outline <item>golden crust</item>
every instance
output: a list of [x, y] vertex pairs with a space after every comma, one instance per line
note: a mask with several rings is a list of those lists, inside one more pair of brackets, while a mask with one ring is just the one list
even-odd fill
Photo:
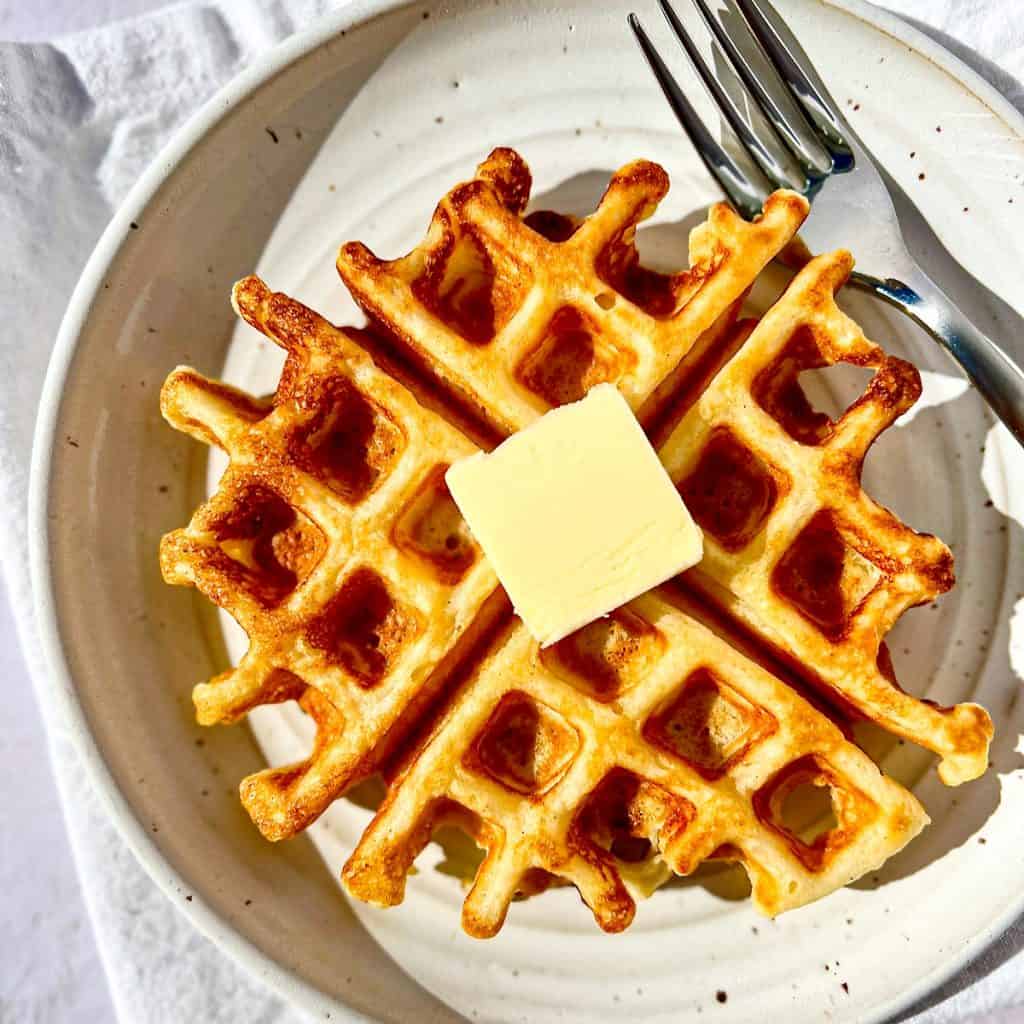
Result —
[[[411, 862], [438, 825], [457, 825], [487, 852], [463, 908], [463, 926], [473, 936], [494, 935], [514, 898], [563, 879], [577, 886], [602, 928], [618, 932], [632, 921], [635, 898], [659, 878], [658, 861], [685, 875], [709, 857], [740, 861], [752, 879], [754, 904], [771, 915], [813, 900], [881, 865], [928, 822], [915, 797], [882, 774], [842, 731], [680, 591], [663, 587], [542, 652], [509, 612], [502, 592], [443, 487], [443, 467], [477, 448], [455, 424], [468, 406], [492, 431], [508, 433], [602, 380], [614, 380], [644, 420], [670, 419], [664, 456], [699, 515], [717, 498], [701, 459], [744, 481], [747, 516], [720, 513], [703, 584], [740, 621], [780, 645], [769, 627], [799, 592], [803, 607], [792, 654], [818, 674], [837, 651], [854, 682], [826, 681], [855, 706], [920, 741], [918, 709], [937, 717], [947, 782], [970, 775], [987, 724], [971, 711], [929, 709], [896, 689], [888, 665], [874, 676], [864, 668], [867, 622], [882, 635], [901, 610], [952, 585], [951, 563], [942, 542], [916, 535], [861, 494], [857, 474], [867, 444], [916, 398], [917, 371], [873, 347], [829, 302], [850, 268], [845, 255], [813, 263], [760, 325], [734, 323], [738, 305], [761, 269], [789, 243], [808, 209], [800, 196], [776, 193], [759, 222], [747, 225], [722, 204], [691, 235], [689, 270], [661, 275], [640, 266], [632, 233], [667, 191], [668, 178], [659, 166], [639, 160], [616, 173], [596, 212], [581, 222], [552, 213], [525, 217], [530, 173], [514, 151], [497, 149], [468, 181], [441, 200], [424, 243], [403, 259], [383, 263], [358, 244], [343, 246], [337, 268], [371, 319], [372, 338], [427, 370], [440, 390], [412, 392], [372, 360], [355, 338], [252, 277], [235, 286], [237, 313], [289, 352], [276, 395], [264, 403], [184, 368], [170, 374], [161, 405], [172, 425], [226, 451], [231, 462], [212, 498], [161, 544], [161, 566], [167, 582], [193, 584], [232, 614], [249, 634], [250, 648], [237, 668], [195, 688], [200, 722], [231, 722], [258, 705], [295, 699], [317, 725], [314, 749], [302, 764], [261, 772], [242, 782], [242, 802], [270, 839], [294, 835], [356, 781], [381, 768], [390, 781], [387, 797], [344, 870], [344, 883], [355, 896], [384, 906], [401, 902]], [[826, 363], [842, 357], [877, 369], [873, 383], [838, 425], [807, 417], [772, 346], [782, 334], [813, 343]], [[770, 571], [774, 604], [733, 585], [745, 559], [802, 487], [792, 481], [805, 450], [819, 452], [815, 479], [830, 502], [805, 503], [801, 547], [780, 549]], [[846, 612], [855, 594], [855, 628], [827, 615], [811, 571], [836, 526], [856, 549], [832, 584]], [[748, 396], [793, 429], [766, 450], [744, 435]], [[821, 832], [790, 812], [791, 797], [800, 789], [829, 791], [834, 821]], [[975, 721], [974, 746], [958, 713]]]
[[162, 389], [162, 410], [171, 424], [225, 450], [231, 461], [213, 497], [198, 509], [189, 525], [164, 537], [159, 558], [167, 582], [193, 584], [232, 615], [249, 635], [250, 647], [237, 668], [195, 688], [198, 719], [205, 725], [234, 720], [258, 705], [301, 697], [320, 725], [316, 747], [306, 763], [263, 772], [244, 780], [241, 797], [254, 820], [267, 838], [285, 838], [306, 827], [334, 799], [371, 770], [400, 733], [409, 708], [438, 691], [458, 653], [502, 604], [494, 599], [496, 579], [463, 525], [443, 484], [443, 469], [475, 449], [474, 445], [385, 374], [346, 335], [294, 300], [272, 292], [252, 276], [236, 284], [233, 297], [238, 313], [289, 352], [274, 401], [263, 405], [186, 367], [172, 372]]
[[474, 179], [453, 189], [437, 207], [424, 242], [404, 258], [380, 261], [360, 242], [341, 246], [337, 271], [374, 326], [394, 340], [501, 432], [510, 433], [553, 406], [578, 399], [595, 383], [613, 380], [642, 419], [653, 412], [646, 404], [704, 331], [741, 300], [761, 269], [789, 242], [808, 212], [807, 201], [792, 192], [777, 192], [767, 201], [763, 218], [750, 225], [724, 204], [713, 206], [705, 222], [690, 234], [689, 268], [673, 274], [659, 274], [640, 266], [634, 240], [637, 225], [652, 214], [668, 189], [668, 177], [660, 165], [636, 160], [615, 173], [595, 212], [583, 220], [522, 216], [530, 188], [529, 170], [515, 151], [497, 148], [479, 168]]
[[[684, 597], [663, 590], [651, 592], [626, 606], [613, 621], [634, 640], [625, 655], [610, 642], [607, 620], [596, 622], [544, 652], [517, 621], [499, 638], [447, 706], [430, 738], [411, 756], [342, 872], [350, 894], [383, 907], [402, 902], [408, 869], [452, 804], [461, 807], [476, 820], [475, 837], [487, 853], [463, 904], [462, 928], [478, 938], [498, 932], [522, 879], [540, 872], [575, 884], [603, 930], [615, 932], [629, 926], [636, 906], [626, 882], [637, 862], [660, 856], [674, 872], [685, 876], [710, 857], [740, 861], [751, 878], [754, 904], [771, 916], [818, 898], [877, 867], [914, 837], [929, 820], [915, 798], [876, 767], [827, 717], [700, 622]], [[801, 784], [829, 788], [837, 825], [813, 839], [786, 819], [785, 799]]]
[[[705, 532], [705, 558], [687, 578], [753, 631], [781, 650], [819, 684], [880, 726], [938, 754], [940, 779], [952, 786], [977, 777], [986, 770], [992, 726], [988, 713], [973, 703], [944, 708], [917, 699], [896, 686], [883, 640], [905, 609], [931, 601], [954, 585], [953, 558], [947, 546], [935, 537], [916, 533], [864, 493], [860, 483], [862, 461], [876, 437], [919, 398], [920, 378], [912, 364], [884, 354], [836, 304], [834, 297], [854, 265], [849, 253], [841, 251], [811, 260], [759, 324], [736, 324], [742, 343], [722, 342], [735, 353], [679, 419], [660, 449], [661, 458]], [[875, 371], [862, 395], [835, 421], [811, 408], [797, 382], [799, 372], [844, 361]]]

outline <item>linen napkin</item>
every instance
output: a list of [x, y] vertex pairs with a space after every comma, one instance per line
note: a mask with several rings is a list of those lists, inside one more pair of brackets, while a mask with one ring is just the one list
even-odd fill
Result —
[[[42, 681], [45, 671], [32, 619], [27, 563], [25, 506], [32, 431], [45, 368], [63, 309], [89, 252], [122, 196], [178, 125], [251, 58], [344, 0], [222, 0], [181, 5], [149, 16], [41, 44], [0, 44], [0, 223], [6, 245], [0, 271], [0, 305], [7, 319], [0, 340], [0, 376], [7, 391], [0, 406], [0, 557], [24, 652], [33, 677]], [[94, 795], [62, 721], [45, 700], [41, 701], [53, 763], [79, 874], [118, 1015], [123, 1022], [245, 1021], [290, 1024], [302, 1018], [198, 934], [149, 880], [115, 832]], [[916, 23], [974, 67], [1024, 111], [1024, 22], [1013, 0], [890, 0], [890, 8]], [[909, 1017], [917, 1024], [944, 1024], [990, 1013], [990, 1024], [1024, 1019], [1011, 1007], [1024, 1005], [1024, 925], [1020, 922], [974, 964]]]

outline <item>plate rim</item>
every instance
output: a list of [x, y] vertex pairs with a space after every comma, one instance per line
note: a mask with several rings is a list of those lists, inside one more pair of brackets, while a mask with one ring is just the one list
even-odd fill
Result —
[[[121, 791], [88, 724], [65, 652], [57, 610], [47, 510], [65, 383], [83, 329], [102, 288], [103, 279], [129, 233], [128, 227], [193, 149], [221, 121], [236, 110], [270, 79], [347, 31], [401, 9], [421, 6], [420, 0], [350, 0], [337, 10], [323, 15], [313, 25], [276, 44], [213, 93], [173, 134], [125, 197], [98, 240], [71, 295], [49, 359], [34, 430], [30, 466], [27, 524], [30, 580], [45, 677], [33, 679], [39, 692], [51, 696], [107, 813], [138, 862], [171, 903], [194, 927], [279, 995], [310, 1012], [339, 1014], [342, 1021], [372, 1023], [374, 1019], [320, 990], [247, 939], [197, 893], [187, 905], [172, 897], [183, 888], [193, 889], [169, 863]], [[841, 10], [916, 51], [988, 107], [994, 115], [1024, 140], [1024, 115], [994, 86], [952, 52], [905, 19], [866, 0], [814, 0], [822, 6]], [[980, 957], [1024, 912], [1024, 891], [946, 961], [887, 1002], [876, 1004], [862, 1020], [870, 1024], [887, 1020], [922, 1001]]]

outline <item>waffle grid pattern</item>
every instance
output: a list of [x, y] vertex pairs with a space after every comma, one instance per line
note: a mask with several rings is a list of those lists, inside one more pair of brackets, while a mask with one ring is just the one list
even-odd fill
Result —
[[[706, 614], [707, 597], [861, 713], [940, 754], [942, 780], [955, 784], [981, 773], [992, 725], [976, 705], [936, 709], [898, 690], [882, 640], [901, 613], [952, 585], [951, 556], [941, 541], [916, 534], [862, 493], [858, 471], [867, 447], [919, 394], [917, 372], [872, 344], [834, 305], [851, 263], [843, 252], [811, 262], [759, 324], [735, 322], [740, 303], [762, 268], [791, 241], [808, 208], [799, 196], [777, 192], [753, 225], [720, 204], [691, 235], [689, 270], [661, 275], [641, 266], [633, 235], [668, 189], [664, 170], [641, 160], [619, 170], [592, 216], [524, 215], [531, 183], [527, 167], [512, 150], [498, 150], [440, 202], [424, 243], [399, 260], [382, 262], [356, 242], [342, 247], [337, 269], [370, 320], [369, 332], [342, 330], [253, 277], [235, 285], [235, 311], [288, 352], [279, 387], [271, 401], [259, 401], [183, 367], [170, 374], [161, 396], [164, 415], [174, 426], [227, 452], [230, 463], [214, 495], [161, 544], [161, 566], [167, 582], [193, 585], [235, 617], [251, 640], [240, 665], [194, 690], [201, 723], [233, 722], [258, 705], [296, 699], [318, 729], [307, 761], [250, 775], [241, 785], [242, 801], [264, 835], [275, 840], [298, 833], [357, 781], [380, 770], [389, 793], [342, 873], [350, 893], [379, 905], [401, 903], [407, 872], [436, 827], [455, 823], [486, 851], [464, 905], [463, 927], [484, 937], [499, 931], [511, 900], [562, 879], [575, 885], [605, 931], [629, 926], [637, 897], [665, 865], [685, 875], [710, 858], [742, 862], [758, 908], [771, 915], [813, 900], [879, 866], [924, 828], [928, 816], [911, 794], [883, 775], [831, 720]], [[676, 587], [660, 588], [542, 652], [518, 622], [443, 485], [446, 465], [478, 449], [457, 426], [467, 405], [492, 432], [510, 433], [606, 379], [616, 383], [644, 423], [662, 423], [662, 458], [706, 533], [706, 559], [689, 582], [704, 592], [704, 608]], [[802, 369], [850, 361], [876, 371], [865, 393], [835, 423], [809, 408], [796, 380]], [[407, 387], [366, 354], [379, 343], [416, 364], [452, 399], [452, 413], [403, 374]], [[826, 822], [790, 814], [790, 798], [800, 789], [829, 793]]]
[[[436, 826], [450, 819], [453, 805], [469, 813], [486, 856], [463, 905], [463, 927], [471, 936], [486, 937], [498, 932], [524, 877], [539, 871], [574, 883], [604, 930], [620, 931], [631, 922], [636, 904], [625, 882], [639, 857], [658, 856], [682, 876], [710, 857], [741, 861], [750, 876], [755, 906], [771, 915], [802, 905], [875, 868], [918, 833], [928, 818], [913, 796], [889, 779], [822, 714], [683, 610], [669, 592], [655, 590], [621, 609], [612, 623], [598, 621], [543, 652], [520, 624], [511, 625], [495, 652], [454, 697], [432, 737], [413, 756], [344, 869], [343, 880], [353, 896], [385, 906], [402, 902], [408, 869]], [[835, 825], [812, 838], [795, 832], [783, 813], [786, 799], [800, 784], [829, 791]], [[617, 633], [619, 657], [608, 643], [609, 628]]]
[[250, 637], [250, 648], [236, 668], [196, 688], [194, 698], [201, 723], [231, 722], [258, 705], [300, 698], [319, 724], [316, 746], [307, 763], [262, 772], [244, 781], [241, 795], [250, 814], [268, 839], [284, 838], [307, 826], [351, 784], [375, 769], [404, 713], [439, 689], [456, 652], [485, 621], [498, 583], [458, 515], [441, 477], [447, 465], [477, 448], [385, 374], [347, 336], [294, 300], [271, 292], [255, 277], [236, 284], [233, 297], [238, 313], [289, 352], [274, 402], [264, 404], [184, 367], [171, 374], [162, 391], [163, 413], [174, 426], [226, 451], [231, 461], [213, 497], [198, 510], [188, 527], [166, 535], [161, 546], [161, 566], [168, 582], [193, 584], [233, 616]]
[[499, 431], [509, 434], [553, 406], [577, 400], [598, 382], [613, 381], [640, 416], [649, 415], [671, 384], [672, 372], [698, 339], [745, 294], [761, 269], [787, 244], [807, 212], [806, 200], [791, 192], [777, 192], [768, 200], [762, 220], [750, 225], [723, 203], [711, 208], [707, 221], [691, 232], [688, 270], [662, 275], [641, 266], [634, 241], [637, 224], [651, 216], [668, 190], [668, 178], [661, 166], [645, 161], [633, 162], [615, 173], [595, 212], [581, 221], [550, 215], [522, 220], [532, 183], [528, 169], [516, 152], [498, 148], [481, 164], [474, 179], [453, 189], [438, 206], [424, 242], [401, 260], [380, 261], [361, 242], [343, 245], [336, 266], [346, 286], [378, 330], [392, 337]]
[[[834, 297], [853, 269], [850, 254], [841, 252], [813, 259], [758, 324], [736, 324], [735, 353], [679, 421], [660, 449], [661, 458], [706, 534], [705, 557], [690, 577], [728, 611], [805, 668], [830, 691], [884, 728], [937, 753], [941, 780], [955, 786], [985, 772], [992, 725], [986, 711], [971, 703], [943, 709], [917, 699], [898, 688], [883, 639], [906, 609], [931, 601], [954, 584], [952, 555], [942, 540], [913, 531], [864, 493], [860, 481], [861, 464], [870, 446], [920, 395], [920, 375], [910, 363], [887, 355], [837, 306]], [[810, 407], [797, 380], [801, 371], [848, 362], [875, 371], [861, 396], [835, 421]]]

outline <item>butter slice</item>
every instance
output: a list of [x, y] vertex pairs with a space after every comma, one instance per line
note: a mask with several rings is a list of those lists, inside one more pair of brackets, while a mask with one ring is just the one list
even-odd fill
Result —
[[703, 555], [703, 537], [625, 399], [612, 384], [600, 384], [578, 402], [554, 409], [488, 453], [479, 453], [453, 464], [446, 473], [447, 487], [530, 633], [546, 647], [697, 563]]

